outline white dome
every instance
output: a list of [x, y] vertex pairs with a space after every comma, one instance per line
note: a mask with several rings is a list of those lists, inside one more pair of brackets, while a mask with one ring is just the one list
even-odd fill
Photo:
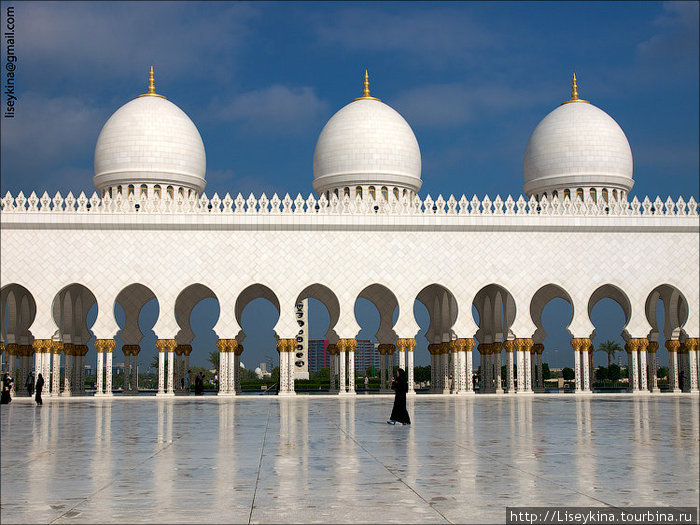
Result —
[[203, 142], [195, 125], [181, 109], [161, 96], [152, 94], [138, 97], [119, 108], [109, 119], [100, 132], [95, 150], [94, 166], [95, 170], [94, 183], [98, 191], [118, 185], [162, 184], [189, 188], [201, 192], [205, 186], [206, 157]]
[[619, 189], [628, 192], [634, 184], [632, 177], [633, 167], [632, 153], [625, 134], [615, 120], [594, 105], [578, 100], [563, 104], [547, 115], [537, 126], [531, 136], [526, 148], [523, 165], [525, 194], [531, 195], [566, 188], [590, 188], [595, 187]]
[[392, 108], [368, 95], [356, 100], [339, 110], [327, 123], [321, 132], [315, 147], [313, 166], [314, 178], [313, 187], [318, 194], [337, 188], [373, 185], [378, 187], [387, 186], [406, 188], [416, 193], [422, 185], [420, 148], [411, 128], [404, 118]]

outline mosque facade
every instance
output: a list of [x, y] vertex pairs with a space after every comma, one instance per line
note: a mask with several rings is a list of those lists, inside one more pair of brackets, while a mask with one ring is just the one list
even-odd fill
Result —
[[[610, 115], [579, 97], [574, 76], [571, 98], [546, 115], [529, 138], [523, 164], [524, 194], [488, 197], [421, 196], [421, 151], [412, 129], [400, 114], [370, 93], [367, 75], [363, 94], [338, 111], [320, 132], [313, 158], [313, 192], [308, 195], [206, 195], [206, 151], [196, 126], [183, 111], [156, 91], [152, 69], [148, 92], [120, 107], [103, 126], [95, 150], [95, 194], [6, 195], [1, 199], [0, 311], [3, 360], [20, 386], [32, 368], [44, 375], [51, 396], [81, 396], [87, 341], [96, 336], [97, 396], [112, 396], [112, 363], [117, 333], [124, 344], [125, 394], [137, 393], [135, 368], [143, 336], [137, 320], [145, 303], [157, 298], [160, 313], [154, 328], [159, 359], [159, 397], [180, 394], [194, 335], [188, 320], [195, 305], [207, 297], [218, 300], [221, 312], [214, 329], [220, 354], [219, 396], [240, 395], [240, 361], [246, 335], [240, 322], [245, 306], [258, 297], [268, 299], [280, 313], [275, 329], [280, 362], [280, 395], [292, 395], [301, 327], [297, 305], [312, 297], [323, 303], [329, 312], [330, 391], [345, 396], [355, 394], [354, 353], [359, 327], [353, 312], [357, 297], [371, 301], [378, 308], [382, 387], [385, 391], [392, 361], [407, 369], [412, 394], [415, 338], [419, 330], [412, 308], [418, 299], [431, 316], [427, 334], [432, 369], [431, 392], [449, 395], [473, 395], [474, 354], [478, 351], [483, 392], [529, 394], [543, 390], [543, 308], [556, 297], [570, 303], [571, 365], [579, 394], [592, 391], [594, 327], [589, 314], [604, 297], [616, 301], [624, 311], [630, 393], [656, 393], [659, 338], [669, 352], [669, 391], [697, 393], [700, 361], [699, 218], [695, 199], [632, 197], [633, 158], [625, 133]], [[87, 313], [96, 303], [98, 311], [94, 326], [87, 328]], [[118, 303], [126, 316], [121, 328], [113, 315]], [[663, 324], [657, 320], [658, 301], [663, 302]]]

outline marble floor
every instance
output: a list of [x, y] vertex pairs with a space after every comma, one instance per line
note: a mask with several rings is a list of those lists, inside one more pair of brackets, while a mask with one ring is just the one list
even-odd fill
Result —
[[214, 397], [160, 400], [154, 398], [53, 400], [38, 408], [27, 399], [0, 407], [0, 519], [1, 523], [147, 522], [164, 523], [386, 523], [465, 523], [504, 522], [506, 506], [698, 506], [699, 434], [698, 396], [565, 395], [446, 397], [419, 396], [408, 400], [413, 426], [386, 425], [393, 401], [390, 396], [358, 396], [354, 398], [318, 396], [283, 398], [255, 396], [223, 399]]

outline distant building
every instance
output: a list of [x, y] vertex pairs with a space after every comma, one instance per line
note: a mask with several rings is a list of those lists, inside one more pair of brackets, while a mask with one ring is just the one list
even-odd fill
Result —
[[330, 363], [329, 356], [327, 349], [329, 343], [325, 340], [308, 340], [308, 352], [309, 372], [314, 373], [319, 371], [323, 368], [330, 368]]
[[[357, 340], [357, 346], [354, 353], [354, 365], [356, 372], [360, 372], [364, 374], [369, 366], [380, 367], [380, 355], [377, 348], [377, 344], [369, 340]], [[319, 371], [323, 368], [330, 368], [330, 355], [328, 352], [328, 341], [324, 340], [308, 340], [309, 358], [309, 371], [313, 373]]]

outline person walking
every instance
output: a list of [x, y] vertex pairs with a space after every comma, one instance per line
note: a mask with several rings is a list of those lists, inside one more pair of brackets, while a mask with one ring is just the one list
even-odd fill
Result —
[[185, 379], [185, 382], [184, 387], [188, 394], [190, 393], [191, 381], [191, 372], [192, 371], [188, 370], [186, 375], [184, 379]]
[[44, 384], [45, 383], [43, 377], [41, 373], [39, 373], [37, 378], [36, 385], [36, 391], [35, 400], [38, 405], [42, 405], [43, 403], [42, 398], [41, 396]]
[[34, 394], [35, 377], [33, 372], [30, 372], [27, 377], [26, 381], [25, 382], [25, 386], [30, 397]]
[[13, 380], [9, 373], [5, 371], [2, 381], [2, 391], [0, 399], [0, 404], [9, 404], [11, 401], [11, 396], [10, 394], [13, 382]]
[[398, 368], [397, 373], [397, 377], [392, 379], [391, 387], [395, 392], [394, 404], [390, 418], [387, 422], [388, 424], [395, 425], [397, 421], [405, 425], [411, 425], [410, 417], [406, 408], [406, 397], [408, 390], [408, 385], [406, 373], [402, 368]]

